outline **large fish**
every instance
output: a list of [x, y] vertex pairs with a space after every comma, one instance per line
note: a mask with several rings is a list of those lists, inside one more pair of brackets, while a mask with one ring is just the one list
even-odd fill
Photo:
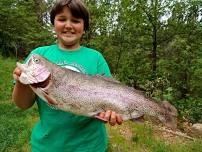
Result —
[[108, 110], [114, 111], [122, 116], [123, 120], [125, 120], [137, 118], [143, 115], [147, 115], [152, 116], [157, 118], [167, 126], [173, 128], [175, 124], [176, 111], [174, 107], [167, 102], [164, 104], [160, 105], [153, 101], [147, 98], [141, 93], [133, 88], [125, 86], [119, 82], [107, 77], [96, 75], [98, 76], [93, 76], [73, 71], [69, 69], [61, 67], [36, 54], [32, 54], [26, 64], [17, 63], [17, 65], [22, 71], [19, 81], [24, 84], [29, 84], [35, 93], [50, 105], [55, 108], [65, 111], [80, 115], [91, 117], [95, 117], [101, 112]]

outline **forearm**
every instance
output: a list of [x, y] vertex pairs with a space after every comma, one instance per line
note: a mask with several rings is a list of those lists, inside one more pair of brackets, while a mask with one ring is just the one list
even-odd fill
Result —
[[29, 86], [30, 85], [25, 85], [21, 83], [18, 81], [16, 81], [16, 83], [14, 87], [13, 92], [12, 98], [14, 103], [20, 108], [23, 109], [27, 109], [29, 108], [34, 104], [36, 95], [35, 94], [31, 89]]

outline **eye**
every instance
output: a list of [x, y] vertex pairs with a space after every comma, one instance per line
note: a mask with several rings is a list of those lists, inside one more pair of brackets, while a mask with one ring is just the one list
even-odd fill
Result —
[[66, 20], [65, 18], [61, 18], [59, 19], [58, 20], [58, 21], [63, 22], [67, 21]]
[[71, 21], [74, 23], [79, 23], [82, 22], [78, 19], [72, 19]]
[[40, 59], [34, 58], [34, 61], [37, 65], [40, 61]]

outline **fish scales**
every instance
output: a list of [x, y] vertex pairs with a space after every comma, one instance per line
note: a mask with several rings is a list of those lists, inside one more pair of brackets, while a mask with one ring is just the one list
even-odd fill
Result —
[[[93, 76], [73, 71], [59, 66], [36, 54], [32, 54], [30, 58], [26, 64], [17, 63], [17, 66], [23, 71], [19, 79], [22, 83], [30, 85], [34, 92], [50, 105], [58, 109], [80, 115], [91, 117], [95, 117], [99, 112], [110, 110], [114, 111], [122, 116], [124, 120], [135, 118], [144, 115], [148, 115], [153, 116], [157, 118], [164, 123], [168, 124], [167, 120], [173, 120], [172, 117], [176, 115], [172, 110], [172, 105], [170, 105], [169, 109], [165, 109], [161, 106], [152, 100], [147, 98], [142, 94], [138, 91], [133, 88], [124, 85], [112, 79], [102, 76]], [[47, 84], [42, 87], [38, 84], [43, 84]]]
[[[135, 97], [133, 96], [132, 95], [132, 91], [131, 94], [127, 94], [130, 96], [124, 96], [122, 95], [125, 90], [121, 88], [119, 83], [116, 87], [114, 87], [109, 85], [106, 87], [107, 83], [103, 83], [106, 81], [101, 81], [95, 82], [94, 80], [98, 81], [96, 80], [98, 79], [90, 79], [88, 78], [86, 79], [80, 83], [77, 83], [79, 81], [75, 81], [76, 83], [69, 85], [71, 84], [62, 83], [64, 84], [63, 88], [58, 90], [63, 90], [68, 88], [69, 89], [64, 92], [69, 92], [69, 94], [73, 95], [80, 101], [76, 101], [77, 103], [80, 102], [81, 104], [86, 101], [88, 101], [92, 107], [93, 104], [95, 104], [94, 108], [95, 107], [105, 107], [102, 105], [107, 105], [106, 108], [123, 113], [130, 113], [131, 110], [129, 108], [132, 106], [125, 104], [128, 102], [128, 104], [133, 103], [128, 101]], [[117, 100], [121, 101], [119, 104], [117, 101]], [[108, 102], [109, 99], [112, 102]], [[108, 110], [104, 108], [103, 108], [103, 110]], [[65, 99], [62, 100], [65, 102]], [[51, 91], [49, 92], [53, 92], [55, 91]], [[87, 107], [85, 108], [89, 108], [91, 107]], [[97, 84], [97, 85], [94, 84], [98, 83]], [[113, 88], [113, 90], [110, 89]], [[86, 112], [86, 111], [87, 110], [83, 111]], [[140, 107], [142, 106], [137, 106]]]

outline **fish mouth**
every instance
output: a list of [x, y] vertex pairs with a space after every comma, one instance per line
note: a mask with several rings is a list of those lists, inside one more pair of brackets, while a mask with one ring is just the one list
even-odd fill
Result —
[[49, 83], [50, 85], [51, 76], [50, 74], [47, 78], [47, 79], [44, 80], [44, 81], [36, 83], [30, 84], [32, 87], [37, 88], [44, 88], [48, 87]]
[[26, 65], [24, 64], [22, 64], [18, 62], [16, 64], [19, 69], [23, 71], [25, 71], [26, 67]]

